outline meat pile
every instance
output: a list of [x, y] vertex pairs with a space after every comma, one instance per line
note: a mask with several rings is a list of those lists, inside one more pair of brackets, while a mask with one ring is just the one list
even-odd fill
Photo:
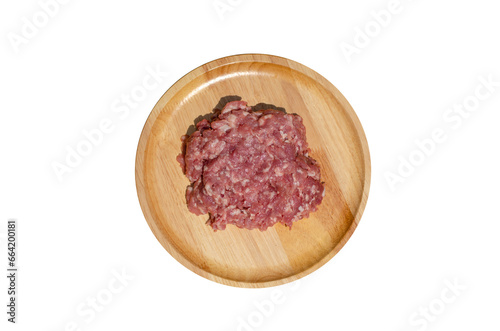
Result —
[[204, 119], [197, 123], [197, 129], [191, 136], [182, 136], [183, 150], [177, 159], [191, 183], [186, 192], [186, 197], [189, 211], [197, 215], [209, 213], [208, 224], [215, 230], [224, 230], [227, 224], [233, 224], [240, 228], [265, 230], [279, 222], [291, 228], [293, 222], [309, 216], [321, 202], [324, 195], [324, 187], [320, 177], [320, 169], [316, 161], [308, 155], [309, 150], [306, 138], [306, 130], [301, 117], [272, 109], [258, 111], [254, 111], [243, 101], [234, 101], [229, 103], [209, 121]]

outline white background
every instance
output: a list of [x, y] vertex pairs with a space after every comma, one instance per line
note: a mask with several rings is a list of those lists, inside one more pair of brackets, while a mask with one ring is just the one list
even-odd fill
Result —
[[[58, 11], [44, 23], [39, 1], [2, 1], [0, 8], [0, 112], [0, 216], [1, 266], [6, 268], [5, 237], [7, 219], [16, 218], [19, 223], [19, 314], [16, 326], [6, 322], [7, 279], [0, 280], [1, 330], [39, 330], [46, 331], [85, 330], [499, 330], [500, 291], [498, 187], [500, 183], [499, 132], [500, 86], [459, 124], [443, 118], [451, 106], [473, 98], [480, 76], [500, 82], [499, 4], [491, 0], [457, 1], [401, 0], [398, 12], [381, 28], [370, 13], [387, 9], [390, 1], [311, 1], [222, 0], [231, 7], [222, 13], [215, 9], [213, 0], [181, 1], [119, 1], [73, 0], [59, 6]], [[223, 56], [250, 52], [280, 55], [307, 65], [329, 79], [349, 100], [364, 126], [371, 152], [372, 182], [368, 204], [358, 229], [340, 253], [318, 271], [296, 283], [268, 289], [241, 289], [221, 285], [197, 276], [172, 258], [159, 244], [145, 222], [136, 195], [134, 169], [136, 147], [144, 122], [157, 100], [177, 79], [202, 64]], [[85, 139], [82, 131], [96, 129], [104, 117], [113, 121], [113, 132], [104, 135], [102, 142], [60, 181], [52, 168], [53, 161], [64, 163], [67, 151]], [[447, 138], [392, 190], [385, 177], [388, 172], [398, 175], [399, 158], [420, 157], [415, 141], [429, 138], [436, 127], [444, 131]], [[141, 84], [149, 69], [158, 67], [169, 74], [122, 118], [112, 110], [112, 104]], [[354, 45], [357, 31], [370, 26], [372, 38], [348, 59], [341, 50], [342, 42]], [[32, 23], [34, 14], [44, 27], [15, 47], [11, 36], [23, 37], [24, 17]], [[104, 303], [94, 315], [88, 312], [87, 300], [98, 295]], [[134, 277], [123, 286], [113, 282], [114, 270]], [[267, 307], [267, 317], [257, 310], [255, 301]], [[282, 299], [270, 309], [268, 300], [277, 296]], [[109, 282], [119, 289], [109, 297]], [[458, 289], [449, 290], [449, 283], [459, 283]], [[76, 312], [83, 305], [87, 315]], [[431, 315], [421, 315], [426, 308]]]

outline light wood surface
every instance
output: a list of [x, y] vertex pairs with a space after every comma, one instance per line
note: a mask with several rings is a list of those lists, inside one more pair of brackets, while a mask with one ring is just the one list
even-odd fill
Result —
[[[163, 95], [150, 114], [140, 138], [136, 161], [136, 182], [139, 200], [146, 219], [156, 238], [171, 255], [189, 269], [206, 278], [226, 285], [257, 288], [279, 285], [301, 278], [322, 266], [338, 252], [351, 236], [359, 221], [367, 201], [370, 181], [370, 160], [367, 142], [361, 124], [349, 103], [331, 83], [314, 71], [296, 62], [284, 58], [259, 54], [246, 54], [221, 58], [199, 67], [180, 79]], [[180, 139], [200, 116], [208, 114], [225, 96], [238, 96], [252, 105], [260, 103], [271, 104], [302, 116], [307, 132], [307, 139], [311, 149], [311, 156], [319, 162], [326, 192], [322, 204], [309, 218], [295, 222], [291, 230], [278, 223], [266, 231], [240, 229], [230, 224], [225, 230], [215, 232], [205, 223], [209, 215], [196, 216], [188, 211], [184, 193], [189, 183], [176, 160], [181, 148]]]

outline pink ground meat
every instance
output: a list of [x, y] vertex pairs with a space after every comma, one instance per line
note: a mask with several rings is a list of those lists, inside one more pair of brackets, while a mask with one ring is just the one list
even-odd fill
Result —
[[183, 136], [183, 152], [177, 158], [191, 183], [186, 192], [187, 205], [190, 211], [196, 215], [209, 214], [208, 224], [215, 230], [224, 230], [227, 224], [233, 224], [240, 228], [265, 230], [279, 222], [291, 228], [293, 222], [309, 216], [321, 202], [325, 191], [320, 175], [320, 169], [316, 161], [308, 155], [309, 150], [306, 138], [306, 129], [299, 115], [288, 114], [274, 109], [254, 111], [243, 101], [228, 102], [212, 121], [204, 119], [197, 123], [197, 129], [191, 136]]

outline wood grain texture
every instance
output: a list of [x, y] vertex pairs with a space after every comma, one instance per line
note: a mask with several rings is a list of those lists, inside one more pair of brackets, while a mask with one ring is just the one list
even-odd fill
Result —
[[[355, 230], [367, 201], [370, 182], [370, 159], [368, 145], [361, 125], [354, 111], [342, 94], [327, 80], [312, 70], [296, 62], [281, 57], [259, 54], [245, 54], [218, 59], [195, 69], [176, 82], [161, 98], [152, 110], [141, 135], [136, 156], [136, 183], [139, 200], [147, 222], [158, 240], [171, 255], [189, 269], [206, 278], [226, 285], [257, 288], [279, 285], [301, 278], [322, 266], [340, 250]], [[261, 103], [271, 104], [303, 117], [312, 157], [319, 162], [326, 192], [322, 204], [309, 218], [295, 222], [291, 230], [279, 224], [265, 231], [240, 229], [230, 224], [224, 231], [215, 232], [205, 223], [209, 215], [196, 216], [188, 211], [184, 193], [189, 183], [176, 160], [181, 145], [180, 138], [199, 116], [209, 114], [222, 97], [237, 95], [252, 105]]]

